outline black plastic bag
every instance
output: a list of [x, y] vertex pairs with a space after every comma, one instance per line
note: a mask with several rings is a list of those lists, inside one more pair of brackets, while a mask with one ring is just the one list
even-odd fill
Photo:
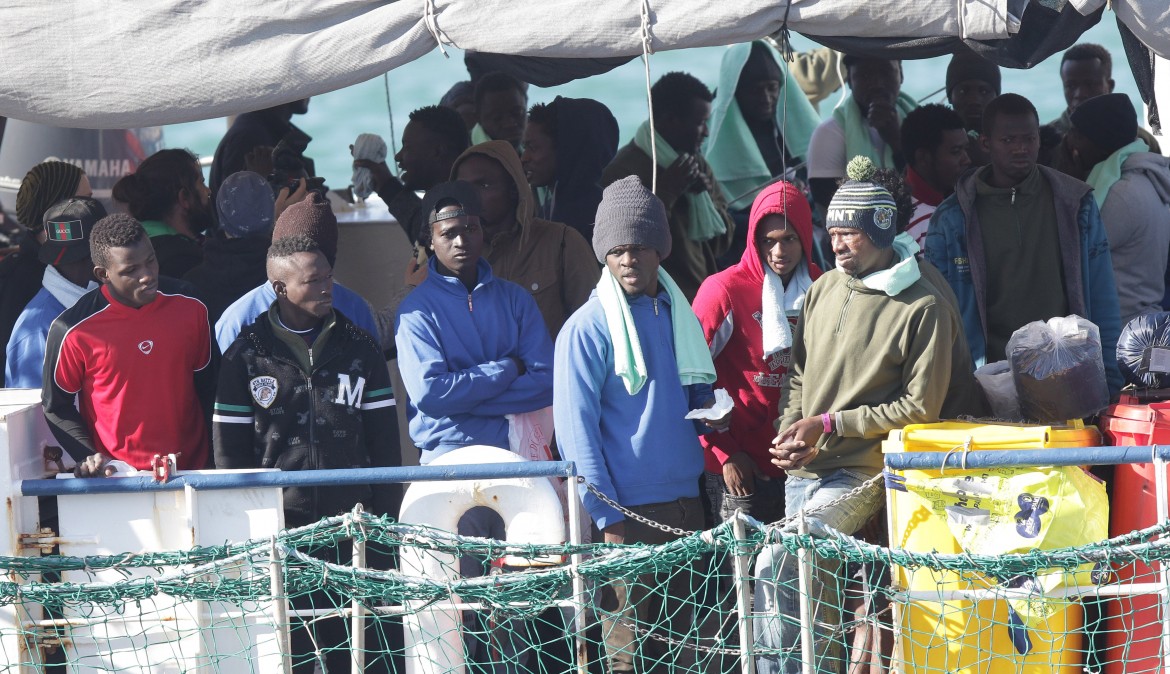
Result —
[[1136, 317], [1127, 323], [1121, 332], [1118, 342], [1116, 356], [1120, 370], [1127, 383], [1140, 387], [1158, 389], [1170, 388], [1170, 313], [1155, 313]]

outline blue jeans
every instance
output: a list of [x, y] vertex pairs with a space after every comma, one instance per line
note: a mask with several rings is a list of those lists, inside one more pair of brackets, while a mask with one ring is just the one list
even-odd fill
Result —
[[[759, 655], [756, 659], [758, 674], [800, 674], [802, 667], [800, 641], [801, 635], [797, 557], [777, 543], [764, 549], [757, 557], [755, 576], [755, 641], [757, 648], [784, 649], [784, 655]], [[841, 625], [840, 606], [842, 599], [839, 561], [813, 557], [812, 602], [815, 672], [844, 672], [844, 638], [830, 634]], [[873, 477], [856, 471], [840, 469], [818, 479], [788, 476], [785, 485], [785, 509], [788, 516], [795, 516], [802, 509], [811, 510], [841, 497]], [[807, 516], [808, 529], [815, 535], [829, 528], [845, 534], [854, 534], [883, 506], [884, 490], [880, 482], [869, 486], [851, 499]], [[794, 522], [783, 530], [788, 533], [797, 531]]]

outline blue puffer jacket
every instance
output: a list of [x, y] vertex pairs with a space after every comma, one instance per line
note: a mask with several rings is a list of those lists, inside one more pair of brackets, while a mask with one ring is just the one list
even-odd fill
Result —
[[[1051, 186], [1055, 201], [1062, 257], [1065, 261], [1065, 287], [1070, 311], [1091, 321], [1099, 327], [1106, 375], [1111, 395], [1115, 395], [1124, 384], [1116, 360], [1116, 347], [1121, 327], [1118, 301], [1108, 240], [1090, 187], [1085, 183], [1043, 166], [1037, 167]], [[986, 266], [981, 233], [975, 207], [977, 169], [971, 169], [960, 178], [954, 193], [943, 201], [933, 214], [925, 242], [925, 258], [941, 271], [957, 296], [972, 357], [977, 368], [985, 363]]]

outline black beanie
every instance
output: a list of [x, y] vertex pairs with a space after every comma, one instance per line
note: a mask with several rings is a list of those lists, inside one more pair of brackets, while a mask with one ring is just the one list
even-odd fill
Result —
[[956, 85], [967, 80], [978, 80], [988, 83], [994, 90], [997, 97], [1001, 92], [1001, 74], [999, 66], [985, 59], [974, 52], [967, 51], [954, 54], [947, 67], [945, 83], [948, 99], [951, 92]]
[[1090, 98], [1076, 107], [1070, 117], [1071, 125], [1103, 150], [1111, 154], [1136, 139], [1138, 126], [1136, 111], [1128, 95], [1120, 93], [1113, 93]]

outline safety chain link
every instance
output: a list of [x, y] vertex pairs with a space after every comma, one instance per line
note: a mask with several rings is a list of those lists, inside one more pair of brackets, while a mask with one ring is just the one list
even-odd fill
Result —
[[578, 476], [576, 481], [586, 485], [587, 489], [606, 504], [622, 513], [625, 517], [640, 522], [649, 526], [675, 535], [681, 537], [688, 536], [696, 532], [669, 526], [655, 521], [625, 508], [598, 490], [590, 483], [586, 482], [584, 476]]
[[[622, 506], [597, 489], [593, 484], [587, 482], [583, 476], [578, 476], [576, 481], [586, 485], [588, 491], [605, 503], [625, 516], [654, 528], [682, 537], [691, 535], [695, 532], [662, 524], [630, 510]], [[817, 513], [847, 501], [857, 496], [865, 490], [884, 479], [880, 473], [840, 497], [819, 506], [804, 511], [805, 516]], [[769, 524], [769, 528], [779, 528], [796, 521], [799, 513]]]

